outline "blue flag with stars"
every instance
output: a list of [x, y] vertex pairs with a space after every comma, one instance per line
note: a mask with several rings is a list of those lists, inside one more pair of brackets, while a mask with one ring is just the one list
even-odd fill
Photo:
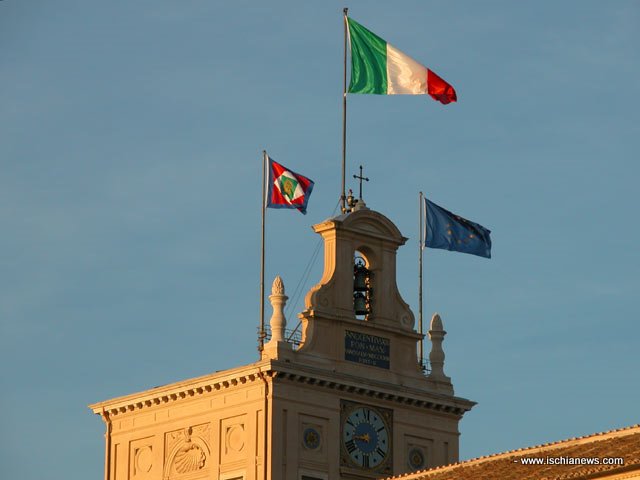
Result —
[[425, 232], [424, 238], [425, 240], [424, 247], [443, 249], [476, 255], [491, 259], [491, 245], [490, 230], [478, 224], [465, 219], [447, 210], [424, 198]]

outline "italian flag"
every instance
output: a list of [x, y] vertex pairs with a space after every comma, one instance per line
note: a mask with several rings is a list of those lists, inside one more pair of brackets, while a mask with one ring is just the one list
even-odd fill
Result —
[[352, 19], [347, 18], [351, 51], [351, 81], [348, 89], [348, 93], [377, 94], [427, 94], [443, 104], [448, 104], [457, 100], [456, 92], [453, 87], [429, 69], [394, 47]]

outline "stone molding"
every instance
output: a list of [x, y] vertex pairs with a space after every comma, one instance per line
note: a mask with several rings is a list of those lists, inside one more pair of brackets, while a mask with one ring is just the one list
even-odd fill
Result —
[[367, 380], [368, 385], [363, 385], [363, 378], [323, 371], [318, 369], [289, 366], [278, 362], [270, 361], [257, 364], [240, 371], [209, 375], [191, 380], [156, 388], [151, 390], [90, 405], [89, 407], [96, 414], [108, 413], [111, 420], [120, 415], [199, 396], [259, 381], [261, 376], [308, 384], [371, 398], [376, 398], [444, 413], [461, 416], [475, 405], [475, 402], [462, 398], [417, 390], [409, 387], [403, 387], [398, 392], [398, 386], [394, 386], [393, 390], [385, 388], [385, 384]]
[[391, 238], [399, 246], [405, 244], [408, 238], [403, 236], [395, 224], [384, 215], [374, 210], [366, 209], [366, 214], [360, 215], [355, 215], [352, 213], [344, 214], [331, 218], [312, 226], [314, 232], [319, 233], [329, 230], [340, 230], [345, 228], [358, 230], [369, 237], [388, 242]]
[[363, 379], [354, 377], [351, 381], [342, 373], [340, 379], [328, 379], [309, 373], [287, 371], [283, 369], [278, 369], [272, 373], [276, 378], [293, 382], [314, 385], [374, 399], [379, 399], [454, 415], [461, 416], [469, 410], [477, 403], [463, 398], [415, 390], [409, 387], [404, 387], [399, 393], [396, 386], [394, 390], [386, 389], [384, 385], [363, 385]]
[[248, 371], [235, 373], [230, 373], [226, 375], [214, 374], [156, 388], [143, 392], [90, 405], [89, 408], [96, 414], [108, 413], [112, 419], [118, 415], [159, 405], [163, 405], [188, 398], [194, 398], [205, 394], [251, 383], [260, 380], [261, 375], [271, 377], [274, 373], [267, 364], [257, 365]]

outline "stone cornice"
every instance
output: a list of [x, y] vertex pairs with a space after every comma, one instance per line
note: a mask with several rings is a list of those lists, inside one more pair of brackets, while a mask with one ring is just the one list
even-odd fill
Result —
[[368, 209], [369, 208], [341, 215], [324, 220], [324, 221], [312, 226], [313, 230], [317, 233], [322, 233], [329, 230], [341, 231], [349, 231], [353, 233], [361, 234], [387, 242], [395, 243], [398, 246], [403, 245], [409, 239], [402, 235], [395, 224], [384, 215], [376, 211]]
[[154, 388], [141, 392], [104, 401], [89, 405], [90, 410], [99, 415], [108, 414], [110, 418], [120, 415], [203, 395], [254, 382], [262, 376], [276, 379], [308, 384], [366, 397], [379, 399], [459, 416], [470, 410], [476, 403], [466, 399], [404, 386], [392, 385], [387, 383], [314, 367], [271, 360], [265, 360], [248, 365]]
[[470, 410], [477, 403], [467, 399], [404, 386], [392, 385], [374, 380], [336, 372], [328, 372], [316, 368], [304, 366], [297, 364], [291, 367], [276, 360], [274, 367], [274, 376], [279, 379], [319, 386], [374, 399], [379, 399], [459, 416]]
[[263, 361], [241, 367], [217, 372], [203, 376], [153, 388], [148, 390], [88, 405], [90, 409], [97, 414], [108, 413], [111, 417], [133, 411], [169, 403], [187, 398], [191, 398], [206, 394], [214, 391], [218, 391], [252, 382], [259, 379], [261, 375], [268, 376], [274, 375], [269, 361]]

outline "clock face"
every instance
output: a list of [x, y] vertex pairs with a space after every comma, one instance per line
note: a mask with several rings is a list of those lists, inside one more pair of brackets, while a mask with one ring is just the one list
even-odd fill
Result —
[[362, 406], [354, 406], [347, 414], [343, 421], [342, 432], [342, 444], [351, 462], [360, 468], [369, 469], [375, 469], [381, 466], [388, 459], [390, 450], [390, 441], [389, 428], [383, 414], [370, 407]]

